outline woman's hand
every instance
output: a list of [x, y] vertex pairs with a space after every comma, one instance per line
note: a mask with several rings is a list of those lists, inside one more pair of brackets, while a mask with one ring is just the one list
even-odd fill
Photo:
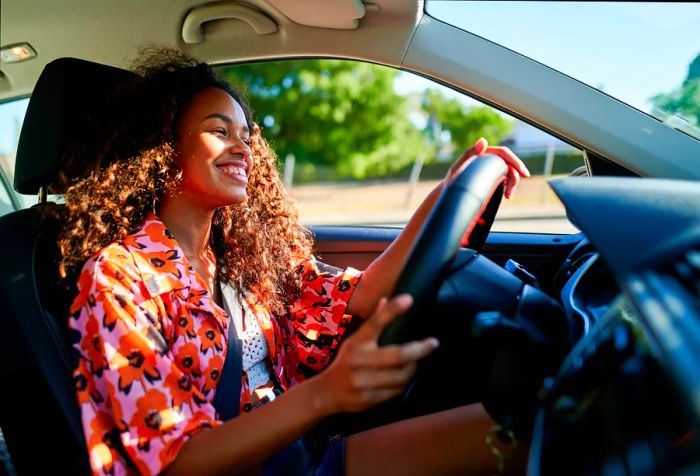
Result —
[[351, 336], [343, 342], [334, 361], [318, 378], [320, 390], [317, 396], [318, 408], [329, 415], [334, 413], [362, 411], [399, 395], [415, 373], [417, 361], [425, 357], [438, 347], [438, 342], [434, 337], [399, 345], [391, 345], [379, 347], [377, 341], [384, 328], [398, 316], [406, 312], [412, 304], [411, 295], [403, 294], [389, 300], [382, 298], [371, 317]]
[[504, 194], [506, 198], [510, 198], [515, 190], [520, 180], [520, 177], [530, 177], [530, 172], [522, 161], [507, 147], [489, 147], [486, 139], [482, 137], [459, 158], [449, 169], [443, 184], [447, 185], [459, 174], [470, 161], [478, 156], [489, 154], [497, 155], [503, 159], [508, 166], [508, 177], [506, 181], [506, 186]]

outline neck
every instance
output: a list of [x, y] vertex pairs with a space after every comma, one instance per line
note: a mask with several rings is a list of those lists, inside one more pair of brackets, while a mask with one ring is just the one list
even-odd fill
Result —
[[194, 206], [182, 200], [175, 204], [173, 200], [164, 199], [157, 214], [174, 236], [186, 256], [196, 259], [202, 259], [211, 253], [210, 242], [211, 226], [214, 210]]

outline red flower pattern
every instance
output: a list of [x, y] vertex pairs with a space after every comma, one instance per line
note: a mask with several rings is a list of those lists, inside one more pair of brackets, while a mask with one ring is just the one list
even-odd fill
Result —
[[[228, 315], [212, 301], [202, 281], [188, 264], [183, 252], [165, 226], [154, 214], [141, 226], [121, 241], [110, 244], [87, 262], [78, 281], [79, 293], [72, 306], [71, 328], [80, 332], [80, 340], [74, 345], [81, 357], [74, 373], [74, 377], [93, 474], [160, 473], [173, 461], [184, 442], [194, 434], [221, 423], [212, 404], [227, 350]], [[273, 316], [254, 294], [246, 293], [244, 297], [251, 308], [255, 309], [269, 347], [274, 376], [283, 390], [322, 370], [332, 357], [351, 319], [344, 311], [360, 274], [354, 270], [341, 270], [321, 264], [310, 258], [295, 266], [304, 283], [300, 297], [291, 304], [287, 315]], [[247, 376], [243, 371], [240, 410], [248, 411], [252, 408]]]

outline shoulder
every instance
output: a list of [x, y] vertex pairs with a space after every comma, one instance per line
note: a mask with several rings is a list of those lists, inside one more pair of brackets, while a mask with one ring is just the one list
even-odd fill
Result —
[[137, 291], [141, 286], [139, 285], [142, 280], [132, 252], [120, 241], [109, 244], [86, 261], [77, 280], [78, 295], [71, 306], [71, 313], [83, 306], [90, 295], [107, 292], [112, 292], [122, 289]]
[[293, 264], [293, 268], [298, 275], [302, 276], [303, 279], [316, 279], [321, 275], [332, 273], [339, 270], [339, 268], [323, 263], [317, 260], [315, 256], [311, 255], [296, 260]]
[[362, 273], [354, 268], [340, 268], [318, 261], [313, 256], [299, 263], [295, 270], [301, 280], [302, 288], [298, 304], [314, 303], [320, 299], [330, 302], [335, 301], [348, 301]]
[[341, 281], [348, 280], [357, 280], [362, 273], [354, 268], [341, 268], [319, 261], [313, 255], [306, 258], [297, 262], [295, 268], [295, 272], [306, 282], [311, 282], [321, 280], [337, 280]]
[[101, 249], [85, 263], [77, 282], [79, 294], [71, 307], [71, 312], [84, 305], [90, 295], [107, 292], [131, 296], [137, 302], [187, 286], [190, 281], [188, 268], [182, 251], [164, 223], [155, 215], [149, 215], [141, 224], [127, 235]]

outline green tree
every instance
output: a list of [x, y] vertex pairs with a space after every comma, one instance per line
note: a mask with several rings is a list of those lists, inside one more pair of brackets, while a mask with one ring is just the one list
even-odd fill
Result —
[[266, 136], [281, 158], [292, 152], [300, 164], [333, 165], [339, 175], [361, 178], [371, 175], [381, 175], [400, 168], [415, 160], [417, 154], [425, 145], [425, 139], [417, 128], [410, 122], [407, 99], [394, 92], [393, 81], [399, 71], [366, 63], [337, 60], [295, 60], [224, 67], [221, 72], [228, 80], [245, 88], [254, 111], [256, 120], [264, 127]]
[[688, 74], [686, 80], [686, 82], [696, 79], [700, 78], [700, 53], [699, 55], [693, 60], [689, 66], [688, 70]]
[[[449, 131], [455, 152], [464, 150], [480, 136], [485, 136], [492, 143], [498, 143], [509, 130], [510, 122], [487, 107], [468, 108], [455, 99], [446, 99], [438, 90], [430, 90], [421, 95], [401, 96], [394, 91], [394, 82], [399, 70], [367, 63], [343, 60], [291, 60], [222, 67], [219, 71], [228, 80], [244, 89], [254, 111], [255, 120], [265, 129], [265, 135], [281, 159], [291, 152], [301, 167], [333, 166], [337, 178], [347, 176], [358, 178], [384, 175], [403, 168], [416, 160], [420, 153], [427, 162], [434, 158], [441, 143], [440, 138], [434, 137], [432, 125], [437, 121], [443, 130]], [[416, 113], [431, 117], [428, 127], [422, 130], [409, 118]]]
[[[497, 144], [508, 134], [512, 126], [512, 121], [498, 114], [493, 108], [486, 106], [467, 106], [454, 98], [447, 98], [436, 89], [429, 89], [423, 92], [421, 104], [423, 110], [429, 117], [429, 129], [436, 126], [440, 131], [448, 131], [453, 145], [455, 156], [460, 154], [474, 143], [479, 137], [485, 137], [490, 144]], [[428, 130], [429, 135], [434, 135], [433, 131]], [[439, 141], [438, 137], [433, 140]]]
[[664, 93], [654, 96], [651, 100], [654, 106], [666, 113], [671, 114], [676, 114], [684, 117], [692, 124], [700, 126], [700, 54], [690, 63], [688, 74], [682, 85], [678, 88], [668, 93]]

